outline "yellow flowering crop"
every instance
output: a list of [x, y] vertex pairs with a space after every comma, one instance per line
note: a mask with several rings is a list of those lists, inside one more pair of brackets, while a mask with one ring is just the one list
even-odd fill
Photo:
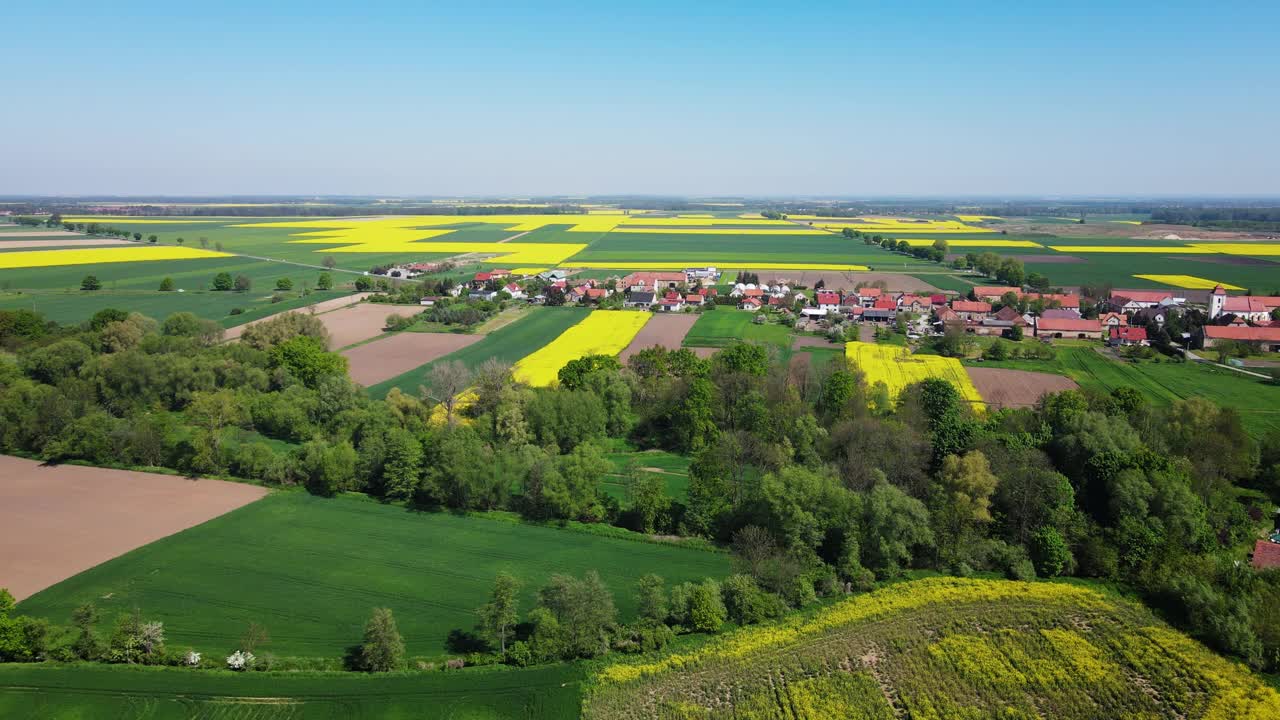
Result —
[[984, 408], [981, 397], [963, 366], [956, 359], [932, 355], [913, 355], [905, 347], [871, 343], [851, 342], [846, 344], [846, 357], [864, 372], [868, 386], [882, 381], [888, 389], [891, 398], [896, 400], [906, 386], [930, 378], [939, 378], [952, 382], [963, 400], [979, 411]]
[[1232, 255], [1259, 256], [1275, 256], [1280, 255], [1280, 243], [1197, 243], [1190, 246], [1205, 252], [1214, 252]]
[[616, 355], [627, 347], [652, 316], [647, 312], [596, 310], [563, 333], [552, 342], [517, 362], [513, 369], [513, 377], [520, 382], [536, 387], [544, 387], [557, 383], [559, 370], [571, 361], [589, 355]]
[[1126, 220], [1111, 220], [1107, 222], [1132, 225], [1138, 226], [1143, 224], [1142, 221]]
[[1133, 277], [1143, 279], [1169, 286], [1190, 289], [1211, 289], [1220, 284], [1227, 290], [1243, 290], [1243, 288], [1229, 284], [1187, 275], [1138, 274]]
[[976, 215], [958, 214], [954, 216], [960, 220], [960, 221], [968, 223], [977, 222], [982, 222], [988, 220], [999, 220], [1004, 219], [999, 216], [981, 215]]
[[811, 226], [803, 225], [789, 224], [785, 227], [756, 228], [734, 227], [663, 228], [653, 227], [618, 227], [610, 232], [617, 233], [702, 235], [710, 234], [747, 235], [793, 235], [818, 234], [829, 235], [826, 231]]
[[184, 260], [217, 257], [231, 257], [227, 253], [177, 246], [145, 245], [147, 246], [23, 251], [0, 253], [0, 269], [73, 265], [81, 265], [166, 260]]

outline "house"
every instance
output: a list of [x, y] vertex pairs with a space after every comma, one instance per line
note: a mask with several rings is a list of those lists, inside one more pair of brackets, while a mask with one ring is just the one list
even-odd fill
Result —
[[420, 298], [420, 306], [427, 307], [433, 307], [437, 302], [440, 298], [433, 296], [428, 296]]
[[1021, 296], [1029, 302], [1037, 300], [1043, 301], [1045, 307], [1057, 306], [1058, 307], [1079, 310], [1081, 303], [1081, 297], [1077, 294], [1047, 293], [1028, 293]]
[[873, 308], [876, 302], [883, 293], [882, 289], [874, 287], [865, 287], [854, 290], [864, 308]]
[[864, 322], [889, 323], [893, 321], [896, 317], [896, 309], [891, 309], [871, 308], [869, 309], [864, 309], [861, 317]]
[[947, 305], [947, 298], [945, 294], [937, 293], [929, 296], [930, 305], [934, 307], [943, 306]]
[[472, 286], [478, 289], [483, 288], [492, 278], [492, 274], [488, 272], [478, 272], [473, 277]]
[[682, 272], [634, 272], [622, 278], [623, 285], [629, 290], [660, 292], [674, 289], [686, 283], [686, 275]]
[[840, 309], [841, 299], [838, 293], [820, 291], [816, 293], [815, 304], [818, 310], [822, 310], [824, 315], [828, 312], [836, 312]]
[[941, 324], [944, 330], [963, 328], [965, 324], [965, 320], [949, 307], [944, 306], [935, 310], [935, 325]]
[[654, 293], [646, 291], [633, 291], [627, 293], [624, 303], [624, 307], [628, 308], [649, 309], [654, 303]]
[[802, 316], [810, 318], [823, 318], [827, 316], [828, 312], [826, 309], [820, 308], [804, 308], [800, 311]]
[[705, 301], [704, 295], [697, 293], [690, 293], [685, 296], [685, 301], [687, 305], [698, 307], [702, 306]]
[[585, 299], [588, 287], [584, 285], [579, 285], [568, 289], [565, 293], [565, 299], [566, 303], [578, 303]]
[[1007, 336], [1011, 334], [1014, 327], [1025, 327], [1028, 323], [1013, 306], [1005, 306], [991, 316], [983, 318], [975, 323], [970, 323], [965, 325], [966, 332], [981, 336]]
[[1258, 344], [1264, 352], [1280, 352], [1280, 326], [1268, 327], [1231, 326], [1207, 326], [1202, 327], [1203, 345], [1206, 349], [1212, 348], [1217, 341], [1230, 340]]
[[1155, 307], [1161, 305], [1180, 304], [1185, 302], [1185, 298], [1176, 297], [1173, 291], [1159, 290], [1124, 290], [1112, 290], [1109, 303], [1115, 311], [1130, 312], [1145, 308]]
[[972, 290], [974, 296], [980, 301], [994, 302], [1000, 300], [1005, 293], [1011, 292], [1020, 297], [1022, 296], [1021, 288], [1005, 286], [976, 286]]
[[1169, 312], [1169, 306], [1157, 306], [1140, 309], [1133, 313], [1133, 317], [1132, 324], [1145, 326], [1153, 322], [1161, 326], [1165, 323]]
[[886, 295], [878, 298], [873, 304], [871, 309], [894, 311], [896, 315], [897, 305], [897, 301], [893, 298]]
[[[1081, 319], [1081, 314], [1076, 310], [1064, 308], [1049, 308], [1040, 313], [1040, 317], [1051, 319]], [[1123, 318], [1125, 316], [1121, 315], [1119, 317]], [[1118, 315], [1113, 312], [1112, 315]]]
[[1148, 345], [1148, 338], [1146, 328], [1137, 326], [1110, 326], [1109, 331], [1108, 344], [1113, 346]]
[[989, 316], [991, 312], [992, 308], [991, 304], [981, 301], [955, 300], [951, 302], [951, 309], [960, 317], [967, 322], [977, 322]]
[[704, 268], [687, 268], [683, 271], [689, 282], [696, 280], [710, 280], [714, 282], [720, 275], [716, 267], [712, 266]]
[[503, 287], [503, 291], [507, 292], [512, 298], [517, 300], [526, 298], [527, 296], [521, 287], [513, 282], [507, 284]]
[[1274, 296], [1228, 296], [1222, 285], [1217, 285], [1210, 296], [1209, 301], [1209, 317], [1215, 319], [1225, 314], [1230, 314], [1241, 317], [1250, 322], [1265, 323], [1270, 321], [1272, 312], [1275, 308], [1280, 307], [1280, 297]]
[[745, 297], [738, 304], [739, 310], [756, 311], [760, 309], [763, 304], [759, 297]]
[[554, 282], [567, 279], [568, 275], [567, 271], [555, 269], [556, 270], [549, 270], [538, 274], [538, 277], [549, 282]]
[[1261, 570], [1280, 567], [1280, 535], [1274, 534], [1267, 539], [1260, 539], [1256, 541], [1251, 563], [1253, 568]]
[[895, 299], [899, 310], [911, 312], [919, 314], [930, 308], [931, 304], [928, 299], [912, 294], [904, 294]]
[[1035, 329], [1035, 336], [1044, 338], [1102, 339], [1102, 326], [1097, 319], [1047, 319], [1042, 317], [1037, 319]]
[[488, 273], [491, 279], [502, 279], [511, 276], [511, 271], [507, 269], [491, 269]]
[[1125, 326], [1129, 324], [1128, 318], [1124, 314], [1113, 312], [1109, 312], [1100, 316], [1099, 320], [1103, 325], [1108, 327]]
[[598, 302], [608, 297], [611, 293], [610, 289], [602, 288], [587, 288], [585, 291], [585, 296], [588, 301]]
[[854, 309], [861, 310], [863, 307], [860, 298], [855, 294], [850, 294], [843, 297], [840, 309], [847, 314], [851, 314]]

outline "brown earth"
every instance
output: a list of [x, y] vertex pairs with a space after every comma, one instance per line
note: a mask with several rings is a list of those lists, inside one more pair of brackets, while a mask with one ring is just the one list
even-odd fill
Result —
[[349, 359], [349, 376], [357, 383], [368, 386], [390, 379], [483, 339], [483, 334], [469, 334], [401, 332], [386, 338], [377, 340], [345, 350], [341, 354]]
[[830, 342], [827, 338], [818, 336], [806, 335], [798, 335], [793, 338], [792, 347], [793, 350], [810, 347], [836, 348], [841, 346]]
[[207, 479], [193, 479], [158, 474], [67, 465], [46, 466], [32, 460], [0, 455], [0, 587], [7, 587], [18, 600], [126, 552], [208, 520], [261, 498], [268, 490], [257, 486]]
[[691, 347], [686, 349], [688, 349], [692, 351], [700, 358], [706, 359], [711, 357], [718, 352], [722, 348], [702, 347]]
[[889, 291], [901, 291], [921, 293], [937, 293], [943, 291], [923, 280], [903, 273], [825, 271], [755, 271], [762, 283], [812, 287], [820, 280], [824, 281], [825, 289], [833, 291], [845, 291], [855, 289], [859, 284], [866, 285], [879, 281], [884, 281]]
[[988, 405], [999, 408], [1033, 407], [1043, 395], [1079, 388], [1073, 380], [1062, 376], [1045, 373], [1008, 369], [968, 367], [966, 369], [977, 390]]
[[245, 328], [251, 325], [265, 321], [287, 312], [298, 312], [314, 314], [319, 314], [356, 304], [373, 293], [364, 292], [333, 298], [300, 308], [279, 313], [255, 320], [227, 329], [223, 339], [232, 340], [239, 338]]
[[672, 314], [655, 314], [637, 334], [629, 345], [620, 354], [620, 360], [625, 364], [630, 357], [641, 350], [655, 346], [661, 346], [671, 350], [679, 349], [683, 340], [699, 316], [695, 314], [672, 313]]
[[378, 303], [362, 303], [317, 315], [328, 331], [330, 336], [329, 348], [335, 351], [377, 336], [383, 333], [387, 316], [394, 314], [408, 317], [418, 314], [423, 309], [418, 306], [395, 305]]
[[107, 238], [85, 238], [78, 236], [67, 235], [66, 239], [23, 239], [9, 240], [0, 235], [0, 248], [7, 249], [52, 249], [68, 247], [132, 245], [138, 245], [124, 240]]

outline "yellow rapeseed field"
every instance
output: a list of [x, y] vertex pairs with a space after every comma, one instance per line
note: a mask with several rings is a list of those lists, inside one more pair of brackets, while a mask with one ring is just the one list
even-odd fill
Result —
[[571, 261], [563, 263], [564, 267], [572, 268], [591, 269], [663, 270], [679, 270], [687, 268], [708, 267], [762, 270], [824, 270], [857, 272], [870, 270], [866, 265], [846, 264], [752, 262], [710, 262], [706, 261], [692, 262], [648, 262], [644, 261], [634, 262], [575, 262]]
[[1190, 289], [1211, 289], [1220, 284], [1227, 290], [1243, 290], [1244, 288], [1229, 284], [1187, 275], [1138, 274], [1133, 277], [1175, 287]]
[[1257, 256], [1275, 256], [1280, 255], [1280, 243], [1197, 243], [1190, 246], [1204, 252], [1214, 252], [1232, 255]]
[[906, 386], [930, 378], [939, 378], [952, 382], [962, 398], [980, 412], [984, 407], [981, 397], [964, 368], [958, 360], [934, 355], [913, 355], [906, 347], [849, 341], [846, 345], [846, 357], [862, 370], [869, 386], [882, 381], [886, 385], [892, 399], [896, 400]]
[[1132, 225], [1136, 226], [1144, 224], [1140, 221], [1128, 220], [1112, 220], [1107, 222], [1122, 224]]
[[753, 228], [727, 227], [671, 228], [645, 227], [631, 227], [623, 226], [613, 229], [612, 233], [704, 235], [811, 235], [816, 234], [829, 235], [826, 231], [809, 226], [789, 224], [787, 227]]
[[1004, 219], [999, 216], [981, 215], [976, 215], [958, 214], [954, 217], [965, 223], [982, 222], [988, 220], [997, 220]]
[[177, 246], [154, 246], [148, 246], [22, 251], [0, 253], [0, 269], [78, 265], [167, 260], [182, 260], [232, 256], [227, 253]]
[[627, 347], [652, 316], [650, 312], [596, 310], [563, 333], [552, 342], [517, 362], [513, 368], [513, 377], [518, 381], [534, 387], [545, 387], [557, 383], [559, 370], [571, 361], [589, 355], [616, 355]]

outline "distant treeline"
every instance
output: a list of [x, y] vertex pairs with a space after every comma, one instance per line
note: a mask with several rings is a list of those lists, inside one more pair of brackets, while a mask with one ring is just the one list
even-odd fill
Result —
[[1152, 214], [1153, 221], [1175, 224], [1236, 229], [1280, 231], [1280, 207], [1260, 207], [1258, 208], [1176, 208], [1155, 210]]

